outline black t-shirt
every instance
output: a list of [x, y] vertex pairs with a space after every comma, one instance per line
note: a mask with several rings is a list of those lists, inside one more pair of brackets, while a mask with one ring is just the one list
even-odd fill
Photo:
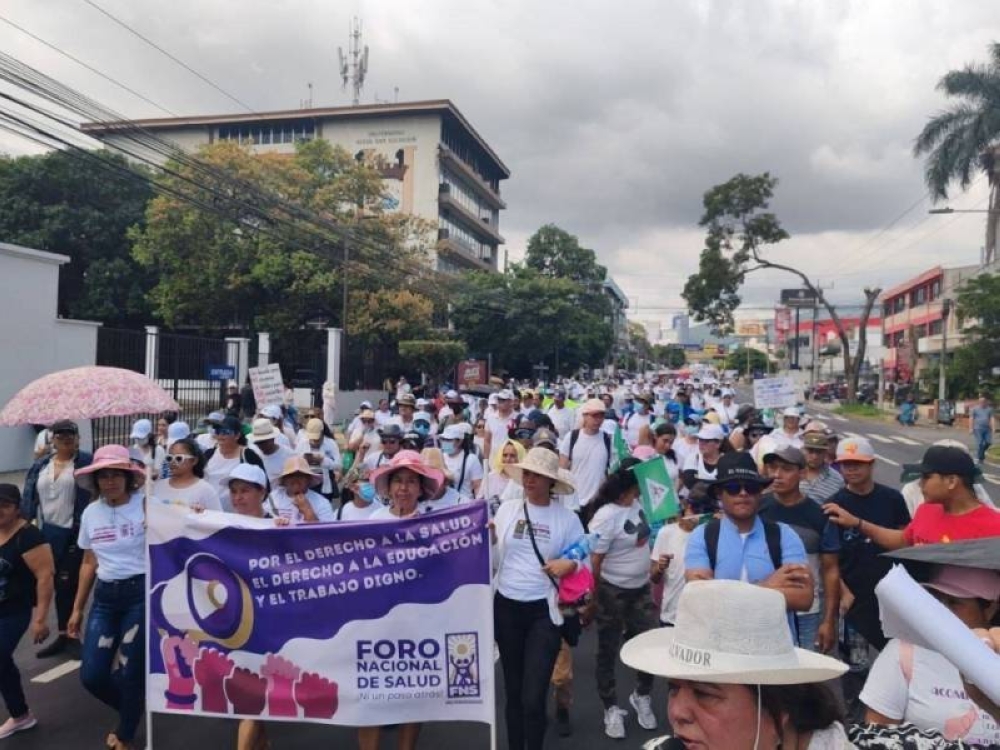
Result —
[[[841, 528], [839, 532], [841, 541], [840, 564], [841, 578], [855, 597], [855, 602], [848, 614], [848, 618], [869, 641], [879, 649], [885, 638], [874, 637], [881, 634], [877, 603], [874, 593], [875, 586], [891, 569], [892, 563], [889, 559], [881, 556], [886, 550], [872, 542], [855, 528]], [[865, 496], [859, 495], [845, 488], [838, 491], [830, 500], [864, 521], [880, 526], [893, 529], [903, 529], [910, 521], [910, 515], [904, 499], [899, 491], [876, 483], [871, 493]]]
[[13, 535], [7, 542], [0, 546], [0, 617], [32, 609], [36, 602], [36, 580], [23, 558], [23, 554], [46, 542], [39, 529], [27, 523]]
[[788, 525], [796, 532], [803, 542], [807, 555], [812, 556], [827, 553], [832, 554], [838, 552], [840, 545], [836, 527], [830, 521], [817, 502], [806, 496], [798, 503], [792, 506], [784, 506], [771, 494], [761, 497], [759, 516], [764, 520]]

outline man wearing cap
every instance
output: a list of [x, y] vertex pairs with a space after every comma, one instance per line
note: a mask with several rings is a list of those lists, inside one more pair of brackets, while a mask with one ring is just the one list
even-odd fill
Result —
[[448, 390], [444, 395], [445, 404], [438, 412], [438, 418], [439, 424], [443, 427], [453, 424], [457, 424], [471, 421], [469, 410], [464, 400], [458, 392], [454, 390]]
[[706, 423], [701, 425], [697, 434], [697, 450], [688, 454], [681, 468], [681, 479], [685, 488], [690, 489], [696, 481], [713, 481], [717, 476], [717, 468], [721, 455], [721, 444], [725, 437], [722, 429], [719, 425]]
[[737, 418], [740, 407], [734, 403], [733, 396], [733, 391], [726, 389], [721, 392], [721, 398], [720, 402], [716, 403], [713, 408], [720, 418], [720, 424], [727, 430], [735, 426], [738, 422]]
[[560, 458], [560, 467], [570, 472], [575, 490], [574, 494], [566, 497], [566, 506], [578, 512], [588, 504], [595, 496], [606, 476], [610, 460], [612, 447], [611, 437], [601, 430], [605, 412], [605, 403], [599, 399], [591, 399], [583, 403], [579, 410], [584, 425], [578, 430], [573, 430], [560, 438], [559, 452]]
[[776, 445], [791, 445], [802, 450], [804, 444], [800, 432], [801, 414], [797, 407], [790, 407], [783, 410], [782, 415], [782, 428], [771, 433], [770, 438], [774, 440]]
[[414, 429], [413, 419], [416, 409], [416, 400], [412, 393], [404, 393], [397, 398], [397, 405], [398, 413], [389, 423], [398, 425], [404, 433]]
[[799, 485], [807, 463], [803, 452], [791, 446], [784, 446], [768, 452], [763, 456], [765, 471], [772, 481], [768, 494], [762, 497], [760, 515], [763, 520], [787, 524], [798, 534], [804, 546], [814, 582], [814, 599], [809, 609], [795, 614], [797, 644], [802, 648], [828, 653], [832, 651], [837, 642], [840, 595], [839, 557], [840, 541], [837, 527], [831, 523], [816, 501], [805, 495]]
[[[761, 493], [772, 481], [759, 474], [754, 460], [746, 453], [731, 452], [723, 455], [718, 464], [717, 478], [709, 482], [709, 494], [721, 503], [722, 517], [692, 531], [685, 554], [686, 581], [721, 579], [740, 580], [781, 591], [790, 612], [807, 611], [813, 604], [814, 586], [803, 544], [797, 534], [786, 524], [765, 522], [759, 516]], [[789, 628], [794, 634], [794, 621], [789, 617]]]
[[801, 483], [802, 491], [811, 499], [822, 505], [828, 501], [844, 487], [844, 478], [829, 465], [829, 448], [830, 438], [822, 432], [809, 431], [803, 437], [803, 450], [806, 464]]
[[553, 403], [546, 412], [554, 427], [557, 433], [561, 436], [568, 434], [572, 429], [576, 419], [575, 410], [566, 405], [566, 398], [567, 394], [565, 389], [560, 388], [555, 390], [553, 397]]
[[265, 418], [272, 422], [275, 428], [275, 439], [278, 444], [290, 450], [293, 446], [294, 435], [289, 436], [283, 430], [284, 418], [281, 405], [273, 404], [267, 404], [260, 409], [259, 418]]
[[269, 480], [273, 486], [280, 475], [287, 460], [295, 456], [292, 450], [279, 442], [281, 434], [272, 421], [264, 416], [254, 420], [248, 440], [251, 444], [252, 448], [260, 457]]
[[515, 416], [515, 395], [508, 389], [503, 389], [496, 393], [496, 413], [486, 415], [486, 430], [484, 452], [487, 457], [487, 463], [492, 463], [497, 453], [501, 450], [504, 443], [508, 438], [510, 423]]
[[214, 434], [214, 429], [220, 425], [226, 416], [220, 411], [213, 411], [200, 421], [200, 425], [206, 428], [204, 432], [200, 434], [196, 437], [196, 441], [203, 452], [208, 451], [216, 446], [216, 442]]
[[980, 501], [975, 489], [975, 480], [978, 472], [974, 461], [967, 451], [956, 447], [932, 445], [927, 450], [919, 467], [921, 486], [925, 502], [919, 506], [911, 521], [901, 530], [869, 522], [833, 502], [824, 508], [834, 522], [846, 529], [853, 529], [882, 548], [892, 550], [915, 545], [940, 543], [1000, 536], [1000, 512]]
[[445, 428], [438, 439], [440, 450], [443, 455], [445, 470], [451, 478], [451, 484], [462, 497], [467, 499], [477, 497], [483, 477], [482, 465], [478, 457], [464, 446], [467, 433], [464, 426], [460, 424], [452, 424]]
[[378, 430], [378, 434], [380, 441], [380, 450], [371, 449], [366, 452], [363, 462], [364, 468], [369, 472], [390, 461], [400, 450], [403, 436], [403, 431], [398, 424], [392, 423]]
[[321, 419], [313, 417], [307, 422], [302, 435], [296, 442], [296, 453], [304, 457], [314, 473], [322, 477], [322, 483], [318, 492], [329, 500], [333, 497], [334, 483], [339, 477], [339, 473], [342, 467], [342, 461], [338, 446], [332, 437], [327, 436], [324, 423]]
[[92, 454], [79, 450], [79, 432], [77, 424], [70, 420], [58, 420], [49, 427], [54, 450], [36, 461], [27, 472], [20, 509], [22, 516], [29, 521], [36, 521], [45, 539], [51, 546], [55, 564], [55, 603], [57, 615], [58, 637], [36, 654], [41, 658], [58, 655], [69, 646], [79, 653], [79, 641], [68, 637], [66, 631], [77, 591], [82, 553], [76, 543], [83, 511], [91, 501], [90, 493], [76, 484], [73, 472], [92, 464]]

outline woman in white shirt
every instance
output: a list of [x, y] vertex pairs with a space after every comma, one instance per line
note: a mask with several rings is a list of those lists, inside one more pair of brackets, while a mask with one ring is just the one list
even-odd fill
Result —
[[312, 472], [308, 463], [302, 456], [294, 455], [286, 460], [281, 473], [276, 480], [277, 487], [271, 492], [270, 501], [273, 515], [287, 519], [293, 525], [305, 523], [328, 522], [337, 521], [329, 500], [311, 489], [321, 485], [322, 478]]
[[[867, 708], [865, 723], [883, 725], [911, 724], [922, 730], [936, 730], [950, 740], [959, 740], [973, 747], [1000, 747], [1000, 729], [995, 721], [967, 696], [959, 670], [938, 652], [893, 638], [879, 655], [871, 669], [859, 699]], [[1000, 571], [941, 564], [925, 587], [969, 628], [986, 628], [996, 613], [1000, 596]]]
[[145, 693], [145, 574], [146, 566], [144, 497], [139, 490], [145, 472], [130, 461], [128, 448], [118, 445], [109, 445], [98, 449], [91, 464], [75, 472], [79, 485], [98, 498], [83, 511], [77, 543], [84, 552], [77, 595], [67, 629], [70, 637], [80, 638], [84, 611], [92, 588], [95, 592], [82, 646], [81, 682], [91, 694], [118, 712], [118, 727], [107, 737], [107, 746], [113, 750], [130, 750], [143, 713], [143, 697]]
[[[632, 468], [640, 463], [636, 458], [625, 458], [618, 470], [609, 475], [590, 504], [593, 514], [588, 529], [596, 538], [590, 555], [596, 586], [596, 597], [587, 605], [585, 619], [594, 619], [597, 625], [598, 648], [596, 669], [598, 692], [604, 705], [605, 734], [615, 740], [625, 737], [624, 717], [629, 713], [618, 706], [615, 676], [615, 669], [623, 637], [629, 639], [657, 626], [650, 582], [649, 539], [651, 531], [640, 501], [638, 479]], [[636, 711], [640, 727], [650, 730], [657, 726], [651, 703], [652, 675], [639, 671], [637, 675], [637, 685], [628, 700]]]
[[157, 442], [156, 437], [153, 433], [153, 426], [150, 419], [140, 419], [133, 422], [130, 437], [137, 452], [152, 479], [155, 480], [159, 478], [159, 471], [164, 459], [165, 454], [164, 450]]
[[[402, 449], [390, 461], [371, 472], [370, 479], [378, 496], [389, 499], [390, 504], [371, 515], [370, 520], [398, 520], [416, 517], [420, 512], [421, 501], [434, 497], [445, 482], [443, 474], [423, 461], [419, 453]], [[415, 750], [421, 727], [421, 723], [405, 723], [398, 726], [398, 750]], [[382, 726], [371, 726], [358, 728], [359, 750], [378, 750]]]
[[482, 484], [480, 496], [488, 500], [499, 499], [503, 494], [510, 480], [503, 470], [505, 466], [512, 465], [523, 461], [526, 451], [520, 443], [508, 439], [491, 464], [491, 470]]
[[504, 467], [512, 480], [523, 487], [525, 500], [503, 503], [497, 511], [494, 524], [494, 540], [498, 565], [494, 603], [495, 636], [504, 676], [508, 746], [513, 750], [542, 750], [547, 722], [546, 712], [549, 683], [562, 640], [560, 630], [563, 620], [557, 601], [558, 579], [576, 571], [579, 562], [560, 558], [562, 551], [581, 540], [585, 533], [578, 516], [553, 498], [554, 494], [568, 495], [575, 491], [566, 474], [560, 473], [558, 454], [544, 448], [531, 448], [521, 462]]
[[676, 489], [680, 488], [680, 468], [677, 455], [673, 449], [677, 436], [677, 428], [670, 422], [661, 422], [653, 430], [653, 449], [662, 457], [669, 476], [674, 483]]
[[152, 486], [152, 496], [161, 502], [186, 506], [194, 510], [222, 510], [217, 489], [204, 480], [205, 459], [195, 439], [189, 437], [173, 442], [165, 459], [171, 468], [169, 478], [159, 480]]

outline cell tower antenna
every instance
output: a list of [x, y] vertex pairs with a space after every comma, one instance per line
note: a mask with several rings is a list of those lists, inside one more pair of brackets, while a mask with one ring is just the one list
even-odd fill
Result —
[[368, 71], [369, 49], [367, 45], [362, 45], [362, 21], [355, 16], [352, 21], [348, 52], [346, 57], [342, 48], [338, 46], [338, 66], [344, 90], [350, 82], [352, 90], [352, 104], [356, 106], [360, 103], [361, 94]]

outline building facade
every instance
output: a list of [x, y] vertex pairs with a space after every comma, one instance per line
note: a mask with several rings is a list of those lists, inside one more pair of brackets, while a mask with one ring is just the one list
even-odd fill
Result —
[[907, 383], [915, 382], [924, 370], [937, 367], [941, 357], [948, 358], [963, 342], [961, 327], [954, 311], [954, 299], [961, 284], [982, 271], [979, 265], [952, 268], [934, 267], [884, 292], [880, 299], [883, 316], [883, 341], [885, 349], [883, 364], [886, 382]]
[[616, 363], [627, 353], [629, 345], [628, 324], [626, 313], [629, 305], [627, 297], [612, 277], [606, 276], [602, 288], [610, 303], [611, 313], [610, 321], [614, 337], [610, 359], [610, 364]]
[[82, 131], [111, 145], [122, 145], [139, 156], [162, 163], [164, 155], [135, 143], [130, 136], [136, 126], [170, 141], [187, 153], [219, 141], [234, 141], [261, 153], [293, 153], [297, 141], [321, 138], [343, 148], [381, 173], [385, 189], [384, 208], [416, 215], [437, 227], [437, 241], [432, 263], [438, 271], [497, 270], [504, 238], [500, 233], [500, 212], [507, 207], [501, 196], [500, 183], [511, 176], [506, 166], [449, 99], [420, 102], [366, 105], [259, 113], [252, 115], [224, 115], [150, 119], [118, 124], [84, 123]]

